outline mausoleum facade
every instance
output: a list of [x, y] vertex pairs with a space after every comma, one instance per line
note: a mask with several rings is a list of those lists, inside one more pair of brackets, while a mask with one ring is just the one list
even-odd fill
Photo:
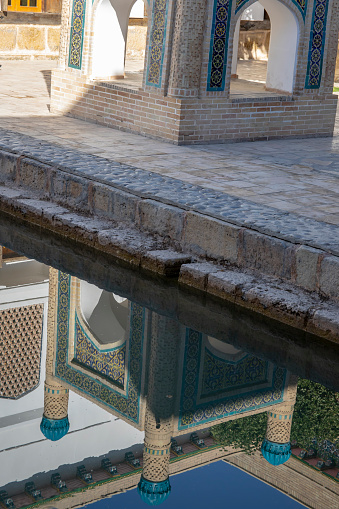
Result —
[[338, 14], [333, 0], [260, 0], [270, 19], [271, 30], [265, 88], [259, 93], [253, 91], [237, 93], [234, 80], [238, 48], [240, 17], [254, 2], [243, 0], [150, 0], [146, 4], [148, 25], [143, 78], [142, 83], [124, 85], [125, 59], [129, 18], [134, 0], [63, 0], [61, 54], [58, 69], [54, 71], [52, 82], [52, 108], [54, 112], [60, 112], [109, 126], [181, 144], [262, 139], [299, 136], [332, 136], [337, 99], [332, 93], [337, 47]]

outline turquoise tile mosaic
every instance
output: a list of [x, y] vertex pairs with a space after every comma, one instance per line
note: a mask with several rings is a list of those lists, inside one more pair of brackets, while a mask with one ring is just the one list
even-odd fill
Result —
[[[264, 362], [251, 356], [244, 358], [240, 361], [238, 373], [234, 370], [234, 363], [229, 363], [222, 361], [215, 363], [210, 354], [206, 363], [201, 364], [202, 334], [191, 329], [187, 329], [185, 343], [185, 354], [183, 370], [181, 399], [178, 426], [179, 430], [191, 428], [228, 416], [262, 408], [264, 412], [266, 406], [283, 402], [286, 377], [286, 370], [274, 366], [268, 362]], [[199, 394], [199, 375], [203, 367], [202, 382], [202, 392], [207, 393], [208, 397], [205, 402], [201, 400], [201, 394]], [[233, 392], [232, 389], [238, 389], [241, 385], [243, 390]], [[266, 376], [270, 367], [272, 375]], [[264, 387], [259, 386], [265, 381]], [[229, 388], [230, 393], [226, 394]]]
[[207, 91], [223, 91], [225, 87], [225, 77], [227, 65], [228, 42], [229, 36], [229, 30], [232, 7], [232, 0], [215, 0], [214, 3], [213, 20], [211, 34], [211, 40], [208, 71], [208, 80]]
[[308, 60], [308, 64], [305, 85], [305, 89], [316, 89], [320, 87], [322, 74], [323, 61], [325, 44], [328, 4], [328, 0], [315, 0], [312, 19]]
[[168, 5], [168, 0], [154, 0], [153, 5], [152, 20], [150, 32], [151, 32], [150, 39], [148, 60], [147, 77], [146, 84], [160, 88], [162, 79], [162, 72], [165, 48], [166, 32]]
[[92, 342], [83, 329], [76, 313], [75, 322], [76, 326], [74, 348], [74, 358], [82, 365], [89, 368], [95, 372], [105, 376], [113, 382], [124, 388], [125, 372], [125, 363], [126, 345], [121, 346], [107, 351], [100, 351]]
[[[140, 398], [142, 378], [142, 356], [144, 337], [144, 309], [136, 304], [131, 305], [129, 348], [129, 356], [127, 361], [127, 377], [124, 381], [124, 394], [115, 389], [111, 384], [102, 383], [90, 375], [82, 372], [76, 366], [68, 362], [68, 356], [70, 333], [69, 321], [70, 317], [70, 291], [71, 277], [67, 274], [59, 272], [58, 289], [57, 328], [55, 374], [59, 379], [122, 415], [134, 422], [139, 424], [140, 406]], [[78, 327], [75, 326], [75, 335]]]
[[72, 15], [71, 31], [70, 36], [69, 59], [69, 67], [77, 69], [81, 69], [82, 61], [82, 56], [84, 33], [85, 10], [86, 8], [86, 0], [73, 0]]
[[201, 394], [202, 397], [210, 396], [222, 392], [229, 390], [240, 389], [255, 384], [260, 384], [266, 382], [268, 374], [268, 363], [256, 357], [248, 355], [238, 362], [231, 363], [217, 357], [205, 347], [203, 366], [203, 372]]

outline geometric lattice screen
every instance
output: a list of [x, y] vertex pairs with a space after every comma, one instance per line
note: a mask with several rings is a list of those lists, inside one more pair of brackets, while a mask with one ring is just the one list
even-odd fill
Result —
[[38, 385], [40, 377], [40, 366], [42, 337], [43, 315], [43, 304], [39, 304], [29, 306], [13, 308], [0, 311], [0, 397], [15, 399], [32, 390]]

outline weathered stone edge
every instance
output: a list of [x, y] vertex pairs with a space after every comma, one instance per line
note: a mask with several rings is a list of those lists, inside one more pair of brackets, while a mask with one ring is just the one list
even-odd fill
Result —
[[135, 267], [139, 267], [166, 276], [179, 276], [179, 283], [199, 290], [219, 298], [233, 302], [298, 328], [314, 333], [334, 342], [339, 341], [339, 307], [333, 302], [327, 302], [314, 292], [308, 292], [278, 278], [260, 275], [257, 271], [230, 269], [187, 254], [175, 251], [158, 235], [148, 233], [128, 227], [125, 223], [117, 223], [104, 218], [97, 218], [85, 216], [59, 205], [32, 196], [32, 192], [18, 188], [0, 187], [0, 210], [18, 218], [80, 242], [112, 255]]
[[277, 277], [307, 290], [316, 292], [320, 295], [339, 301], [339, 257], [329, 253], [324, 249], [318, 249], [281, 239], [276, 236], [262, 233], [196, 212], [183, 210], [182, 208], [164, 204], [154, 199], [145, 199], [130, 192], [97, 182], [87, 177], [81, 177], [29, 158], [8, 152], [0, 151], [0, 183], [32, 191], [40, 198], [92, 216], [112, 220], [123, 223], [130, 227], [161, 237], [172, 248], [226, 265], [253, 270], [261, 274]]

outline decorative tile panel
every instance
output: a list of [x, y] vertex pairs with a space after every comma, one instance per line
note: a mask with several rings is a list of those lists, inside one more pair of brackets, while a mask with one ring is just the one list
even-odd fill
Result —
[[201, 394], [202, 397], [220, 393], [225, 391], [243, 388], [250, 385], [263, 383], [267, 381], [268, 363], [256, 357], [249, 355], [234, 364], [217, 357], [205, 348]]
[[[307, 8], [307, 0], [292, 0], [293, 3], [297, 6], [301, 13], [304, 19], [305, 19], [306, 12]], [[236, 0], [236, 5], [235, 10], [236, 14], [239, 10], [243, 9], [245, 5], [250, 1], [248, 0]]]
[[98, 350], [84, 331], [80, 323], [78, 316], [76, 314], [75, 327], [75, 346], [74, 351], [75, 359], [80, 364], [104, 376], [124, 388], [125, 374], [125, 365], [126, 345], [104, 351]]
[[82, 59], [82, 54], [84, 34], [85, 11], [86, 5], [86, 0], [73, 0], [72, 16], [72, 20], [70, 37], [69, 60], [69, 67], [77, 69], [81, 69]]
[[40, 377], [41, 348], [42, 340], [43, 318], [43, 304], [34, 305], [0, 310], [0, 398], [7, 398], [16, 399], [31, 391], [38, 385]]
[[161, 85], [163, 62], [165, 49], [166, 29], [167, 22], [168, 0], [154, 0], [153, 3], [152, 22], [149, 48], [147, 78], [147, 85], [158, 87], [162, 86]]
[[71, 299], [70, 293], [71, 283], [71, 277], [67, 274], [59, 272], [58, 297], [57, 326], [56, 357], [55, 374], [58, 378], [136, 423], [139, 423], [141, 385], [142, 377], [142, 358], [144, 331], [144, 311], [142, 307], [133, 303], [131, 307], [129, 349], [129, 357], [127, 363], [127, 375], [124, 388], [124, 395], [110, 384], [103, 383], [79, 370], [76, 366], [68, 363], [68, 354], [70, 335], [69, 318]]
[[[231, 415], [238, 414], [266, 407], [283, 401], [286, 371], [267, 362], [262, 363], [258, 358], [258, 363], [253, 362], [253, 357], [249, 356], [239, 362], [247, 362], [249, 373], [241, 376], [243, 382], [249, 380], [253, 375], [254, 383], [242, 384], [242, 391], [232, 390], [228, 396], [225, 390], [214, 399], [208, 398], [204, 401], [199, 400], [199, 376], [201, 369], [201, 360], [202, 334], [191, 329], [186, 329], [185, 354], [183, 370], [181, 400], [178, 424], [178, 430], [190, 428], [214, 421]], [[202, 387], [213, 392], [207, 380], [211, 381], [216, 374], [214, 370], [215, 364], [207, 362], [208, 367], [207, 373], [203, 375]], [[264, 374], [270, 365], [273, 374], [261, 388], [257, 388], [265, 378]], [[231, 389], [237, 389], [235, 381], [231, 379]], [[230, 371], [232, 372], [233, 366], [230, 362]], [[228, 369], [223, 365], [224, 373]], [[228, 377], [223, 376], [223, 382]]]
[[214, 7], [209, 60], [208, 77], [208, 82], [207, 91], [223, 91], [225, 86], [225, 76], [227, 65], [228, 42], [229, 36], [229, 29], [232, 5], [232, 0], [215, 0]]
[[306, 77], [305, 88], [308, 89], [316, 89], [320, 87], [322, 72], [323, 60], [326, 37], [326, 27], [328, 7], [328, 0], [315, 0], [312, 20], [310, 38], [307, 73]]

